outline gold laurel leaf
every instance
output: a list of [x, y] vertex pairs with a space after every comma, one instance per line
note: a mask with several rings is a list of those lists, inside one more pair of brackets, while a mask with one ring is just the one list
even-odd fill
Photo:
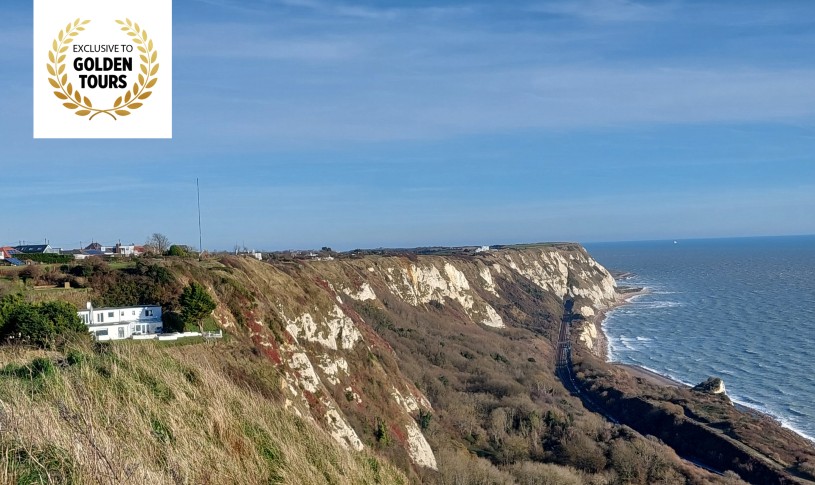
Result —
[[139, 91], [139, 87], [140, 87], [138, 83], [137, 82], [134, 86], [132, 91], [133, 95], [136, 95]]
[[142, 31], [141, 30], [141, 29], [138, 23], [136, 23], [135, 22], [134, 27], [137, 33]]
[[73, 89], [72, 84], [69, 83], [66, 88], [68, 95], [71, 95], [73, 91]]
[[52, 47], [55, 52], [58, 48], [58, 45], [57, 40], [54, 40], [52, 46]]
[[92, 108], [93, 107], [91, 102], [89, 98], [85, 97], [84, 98], [84, 104], [88, 107]]
[[137, 46], [137, 48], [140, 52], [145, 53], [147, 53], [147, 51], [144, 47], [140, 46]]
[[134, 37], [133, 40], [134, 43], [141, 44], [143, 43], [143, 41], [137, 37]]
[[128, 31], [131, 30], [127, 27], [123, 27], [119, 30], [124, 31]]
[[131, 103], [128, 107], [132, 109], [137, 109], [144, 105], [141, 103]]
[[75, 113], [75, 114], [79, 116], [87, 116], [92, 112], [89, 110], [80, 110]]
[[139, 82], [139, 84], [143, 84], [145, 79], [143, 75], [144, 74], [139, 74], [138, 80]]
[[129, 102], [132, 96], [132, 94], [129, 90], [125, 95], [124, 100], [125, 103]]
[[63, 64], [61, 65], [60, 65], [58, 73], [61, 75], [64, 71], [67, 65]]
[[71, 37], [75, 37], [75, 36], [79, 35], [79, 32], [77, 31], [75, 31], [69, 34]]
[[81, 96], [79, 91], [77, 89], [74, 94], [74, 98], [76, 99], [77, 103], [81, 103]]
[[158, 54], [157, 51], [154, 51], [152, 56], [151, 58], [151, 62], [155, 63], [157, 59]]
[[59, 89], [60, 89], [60, 87], [59, 83], [55, 80], [51, 78], [49, 78], [49, 82], [54, 88]]
[[63, 53], [67, 52], [68, 48], [68, 46], [62, 46], [64, 47], [60, 48], [59, 53]]
[[49, 51], [49, 61], [53, 63], [54, 61], [55, 63], [55, 57], [53, 51]]
[[138, 99], [143, 100], [149, 98], [152, 93], [153, 92], [148, 91], [146, 92], [145, 92], [138, 97]]
[[91, 22], [90, 20], [86, 20], [82, 22], [82, 25], [85, 25]]
[[143, 55], [140, 55], [140, 59], [145, 63], [149, 62], [147, 56]]
[[74, 26], [80, 25], [79, 24], [81, 20], [82, 19], [78, 18], [74, 21]]
[[76, 30], [79, 31], [83, 31], [86, 29], [83, 27], [77, 27]]
[[159, 68], [159, 64], [155, 64], [157, 65], [154, 65], [150, 73], [151, 76], [156, 74], [158, 72]]
[[67, 78], [67, 74], [63, 74], [61, 80], [61, 84], [64, 85], [66, 84], [68, 79]]
[[122, 97], [118, 97], [120, 98], [117, 98], [114, 104], [114, 108], [118, 108], [121, 105], [122, 101]]
[[68, 44], [72, 43], [74, 39], [72, 38], [69, 38], [65, 39], [64, 43], [67, 44]]
[[116, 24], [117, 23], [121, 25], [124, 25], [124, 22], [120, 20], [116, 20]]
[[57, 59], [57, 63], [61, 63], [65, 60], [66, 56], [67, 55], [62, 55]]
[[126, 18], [126, 21], [127, 25], [132, 27], [132, 23], [130, 19], [128, 18]]
[[115, 113], [121, 116], [127, 116], [131, 114], [129, 111], [123, 110], [116, 110]]
[[143, 73], [146, 74], [147, 74], [147, 68], [146, 66], [142, 64], [141, 66], [140, 66]]
[[66, 33], [70, 32], [72, 27], [72, 24], [69, 22], [66, 27]]
[[145, 30], [143, 31], [142, 32], [142, 37], [146, 42], [148, 38], [146, 30]]
[[63, 103], [63, 107], [64, 106], [69, 109], [77, 109], [79, 106], [75, 104], [65, 102], [67, 103]]
[[62, 100], [67, 100], [68, 98], [66, 95], [59, 91], [56, 91], [54, 92], [55, 96]]
[[58, 36], [58, 39], [61, 43], [64, 37], [64, 32], [61, 30]]
[[157, 82], [158, 80], [158, 78], [152, 78], [145, 87], [147, 89], [153, 88]]
[[152, 40], [150, 40], [148, 44], [148, 49], [152, 51], [153, 49], [153, 45], [154, 45]]
[[56, 76], [56, 73], [52, 65], [51, 64], [47, 64], [47, 69], [50, 75], [55, 76]]

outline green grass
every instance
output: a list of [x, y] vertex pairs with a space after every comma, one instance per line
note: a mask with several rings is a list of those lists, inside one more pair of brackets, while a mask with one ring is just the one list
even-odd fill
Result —
[[[226, 359], [240, 368], [271, 364], [257, 363], [237, 342], [213, 352], [212, 345], [161, 346], [156, 342], [124, 342], [102, 346], [86, 345], [71, 349], [64, 355], [0, 347], [0, 387], [3, 403], [3, 428], [0, 437], [0, 483], [36, 484], [45, 483], [270, 483], [407, 483], [403, 474], [386, 462], [374, 470], [369, 464], [375, 457], [368, 452], [356, 453], [341, 448], [325, 431], [283, 409], [280, 402], [251, 389], [279, 388], [279, 375], [258, 373], [243, 377], [253, 380], [236, 383], [224, 363]], [[64, 367], [51, 364], [58, 361], [75, 363]], [[32, 393], [32, 382], [36, 381], [38, 389]]]

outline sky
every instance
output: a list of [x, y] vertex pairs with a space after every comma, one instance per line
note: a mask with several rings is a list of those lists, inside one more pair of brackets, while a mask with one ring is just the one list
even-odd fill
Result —
[[162, 232], [178, 243], [198, 246], [195, 178], [200, 178], [204, 248], [229, 250], [236, 244], [260, 250], [331, 247], [337, 249], [557, 241], [587, 242], [815, 233], [815, 1], [721, 1], [545, 0], [487, 1], [177, 0], [174, 4], [174, 140], [33, 140], [32, 133], [32, 1], [6, 0], [0, 6], [0, 244], [47, 241], [66, 249], [93, 241], [142, 244], [152, 232]]

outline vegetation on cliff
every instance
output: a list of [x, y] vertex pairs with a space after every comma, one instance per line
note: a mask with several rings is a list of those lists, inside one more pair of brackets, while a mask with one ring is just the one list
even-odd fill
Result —
[[0, 475], [1, 483], [152, 483], [407, 483], [407, 478], [388, 462], [368, 452], [349, 451], [337, 446], [331, 437], [312, 422], [284, 410], [278, 398], [281, 377], [273, 365], [240, 344], [167, 346], [154, 342], [118, 342], [114, 344], [73, 346], [62, 353], [7, 347], [0, 349]]
[[[612, 277], [575, 244], [507, 248], [477, 255], [368, 255], [309, 262], [279, 258], [270, 263], [230, 256], [200, 262], [176, 257], [117, 266], [92, 261], [39, 273], [39, 282], [68, 280], [75, 289], [52, 294], [50, 298], [89, 298], [99, 305], [161, 304], [170, 323], [184, 325], [184, 306], [196, 293], [210, 296], [214, 305], [213, 316], [202, 324], [226, 330], [226, 342], [166, 347], [150, 342], [116, 342], [103, 347], [73, 346], [58, 353], [17, 349], [0, 350], [3, 380], [3, 419], [14, 417], [3, 444], [14, 477], [37, 472], [52, 454], [70, 458], [46, 467], [49, 474], [80, 477], [80, 482], [108, 476], [138, 476], [140, 481], [201, 482], [277, 480], [286, 483], [440, 483], [676, 484], [742, 483], [732, 471], [719, 477], [678, 457], [668, 434], [685, 431], [672, 420], [666, 431], [614, 424], [585, 408], [579, 396], [572, 396], [554, 374], [554, 348], [566, 301], [587, 316], [613, 304], [616, 294]], [[659, 391], [605, 378], [611, 367], [592, 356], [573, 334], [579, 376], [597, 399], [628, 406], [622, 397], [651, 397]], [[691, 415], [713, 428], [744, 419], [733, 407], [716, 422], [718, 397], [689, 392], [662, 407], [675, 414]], [[749, 446], [777, 456], [803, 477], [812, 449], [798, 442], [785, 449], [777, 436]], [[749, 440], [746, 424], [732, 427], [732, 440]], [[48, 440], [41, 438], [41, 423], [52, 423], [63, 414]], [[89, 443], [88, 429], [101, 440], [99, 446]], [[31, 289], [24, 297], [33, 302], [41, 294]], [[745, 477], [747, 468], [730, 467]], [[188, 311], [186, 321], [199, 320]]]

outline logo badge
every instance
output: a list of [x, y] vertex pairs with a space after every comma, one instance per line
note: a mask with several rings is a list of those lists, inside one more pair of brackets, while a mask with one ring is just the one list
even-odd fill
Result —
[[170, 0], [141, 0], [137, 2], [112, 2], [108, 0], [34, 0], [34, 138], [172, 138], [172, 4]]

